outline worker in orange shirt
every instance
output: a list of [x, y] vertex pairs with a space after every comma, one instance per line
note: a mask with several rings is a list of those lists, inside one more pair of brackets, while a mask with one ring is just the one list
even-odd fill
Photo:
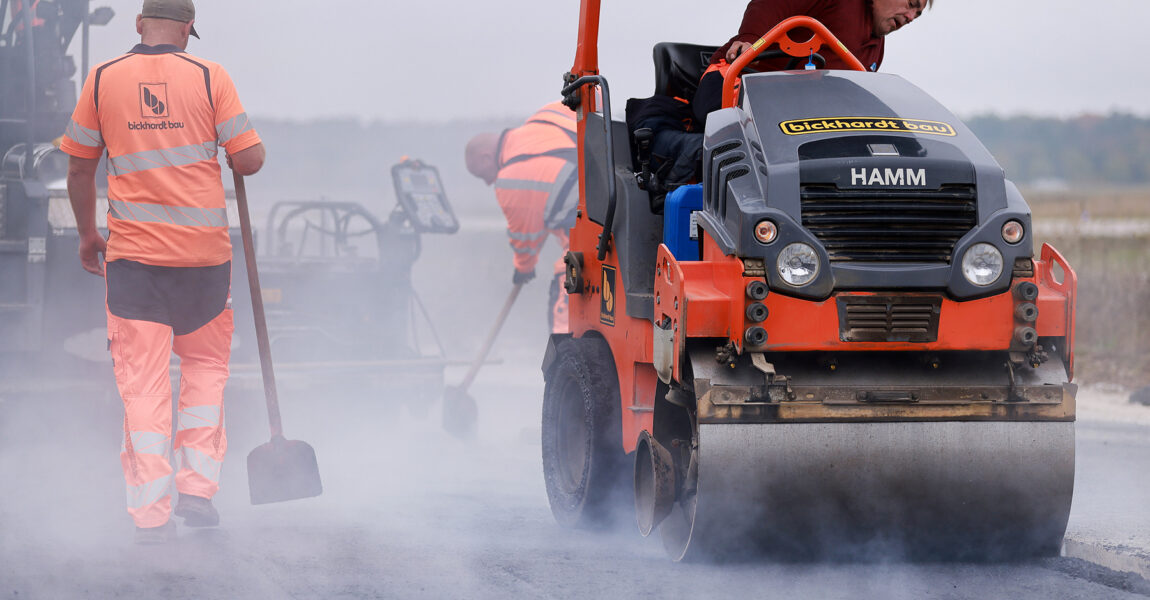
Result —
[[[494, 186], [497, 200], [507, 220], [510, 244], [514, 253], [513, 284], [522, 285], [534, 278], [538, 256], [550, 232], [562, 247], [565, 254], [569, 244], [568, 233], [574, 223], [578, 199], [578, 166], [576, 152], [577, 126], [574, 113], [560, 102], [554, 102], [541, 108], [522, 125], [499, 133], [485, 132], [474, 136], [466, 145], [465, 156], [468, 172]], [[565, 267], [561, 256], [554, 266], [550, 295], [548, 321], [553, 333], [564, 333], [568, 331], [567, 295], [563, 285]]]
[[[127, 485], [128, 511], [135, 523], [138, 543], [163, 542], [175, 537], [171, 503], [172, 480], [179, 495], [174, 511], [189, 526], [216, 526], [220, 516], [210, 500], [219, 488], [219, 472], [227, 448], [222, 404], [234, 324], [230, 306], [231, 248], [218, 149], [224, 147], [229, 165], [240, 175], [255, 174], [263, 164], [265, 151], [242, 106], [230, 77], [221, 66], [185, 53], [190, 36], [197, 36], [193, 0], [145, 0], [135, 23], [142, 42], [125, 54], [96, 66], [87, 79], [60, 148], [70, 155], [68, 190], [80, 237], [79, 254], [83, 269], [106, 278], [108, 333], [116, 382], [125, 407], [121, 460]], [[98, 159], [107, 150], [108, 240], [97, 230], [95, 175]], [[169, 368], [172, 351], [179, 357], [181, 376], [176, 429], [173, 444]]]

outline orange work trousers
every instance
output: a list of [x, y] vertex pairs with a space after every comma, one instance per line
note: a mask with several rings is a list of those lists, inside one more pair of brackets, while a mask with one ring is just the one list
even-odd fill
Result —
[[[161, 526], [171, 517], [172, 451], [175, 455], [175, 488], [181, 493], [210, 498], [218, 491], [220, 470], [227, 446], [223, 417], [223, 392], [229, 373], [230, 344], [234, 327], [232, 309], [226, 308], [206, 324], [189, 333], [175, 336], [171, 326], [158, 322], [121, 318], [108, 311], [108, 332], [116, 382], [124, 404], [124, 436], [120, 455], [126, 482], [128, 511], [139, 528]], [[181, 374], [174, 446], [172, 438], [172, 392], [169, 370], [172, 351], [179, 357]]]

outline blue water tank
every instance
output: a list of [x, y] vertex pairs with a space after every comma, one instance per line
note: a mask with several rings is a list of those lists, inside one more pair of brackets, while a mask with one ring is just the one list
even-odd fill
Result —
[[691, 215], [702, 208], [703, 201], [702, 184], [681, 185], [666, 196], [664, 206], [664, 242], [677, 260], [698, 261], [701, 257], [698, 239], [696, 222]]

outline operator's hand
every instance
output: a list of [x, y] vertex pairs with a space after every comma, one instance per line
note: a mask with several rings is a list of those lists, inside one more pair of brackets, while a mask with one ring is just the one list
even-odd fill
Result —
[[731, 44], [726, 54], [725, 58], [728, 63], [732, 63], [744, 52], [751, 48], [752, 44], [741, 41], [736, 41]]
[[79, 246], [79, 254], [82, 267], [90, 273], [103, 277], [105, 274], [103, 258], [106, 252], [107, 243], [104, 237], [97, 232], [94, 232], [89, 234], [81, 235]]
[[513, 274], [513, 284], [518, 285], [524, 285], [535, 277], [535, 272], [533, 268], [531, 271], [526, 272], [522, 272], [516, 269]]

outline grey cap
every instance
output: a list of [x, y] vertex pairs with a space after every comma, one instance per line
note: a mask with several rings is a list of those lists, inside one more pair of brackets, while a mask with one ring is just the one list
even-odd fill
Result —
[[[154, 18], [167, 19], [186, 23], [195, 20], [195, 7], [192, 0], [144, 0], [140, 15], [145, 18]], [[200, 37], [193, 26], [190, 33], [196, 37]]]

